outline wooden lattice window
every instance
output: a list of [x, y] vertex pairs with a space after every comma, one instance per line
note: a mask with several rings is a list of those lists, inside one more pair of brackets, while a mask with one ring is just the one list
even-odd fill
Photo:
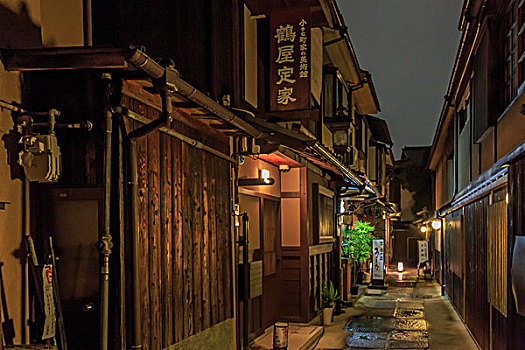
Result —
[[518, 61], [519, 69], [518, 67], [519, 79], [520, 86], [525, 80], [525, 0], [520, 0], [518, 6], [517, 12], [518, 16], [518, 28], [519, 26], [518, 35], [518, 57], [519, 57]]
[[508, 247], [507, 214], [506, 191], [501, 191], [493, 195], [493, 203], [489, 206], [487, 214], [487, 237], [488, 259], [487, 263], [488, 271], [487, 282], [489, 303], [506, 317], [507, 315], [507, 299], [508, 253]]
[[518, 34], [519, 30], [518, 21], [518, 7], [515, 1], [510, 7], [507, 14], [507, 19], [505, 29], [505, 85], [505, 104], [507, 107], [516, 96], [518, 88], [518, 60], [519, 56], [518, 43]]

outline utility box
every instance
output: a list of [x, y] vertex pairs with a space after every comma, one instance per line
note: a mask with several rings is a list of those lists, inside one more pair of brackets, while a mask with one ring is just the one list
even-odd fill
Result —
[[57, 142], [56, 136], [51, 134], [32, 134], [23, 136], [20, 141], [23, 145], [23, 149], [19, 155], [19, 164], [24, 167], [25, 173], [29, 181], [44, 182], [57, 182], [61, 175], [61, 152]]

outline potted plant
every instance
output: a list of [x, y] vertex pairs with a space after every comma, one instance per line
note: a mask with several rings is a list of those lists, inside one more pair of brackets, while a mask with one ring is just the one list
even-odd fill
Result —
[[352, 288], [352, 294], [357, 294], [357, 275], [358, 271], [366, 262], [370, 258], [372, 253], [371, 244], [373, 237], [374, 226], [371, 226], [370, 222], [365, 222], [357, 220], [354, 227], [350, 229], [346, 229], [342, 230], [342, 244], [341, 242], [342, 250], [342, 257], [346, 257], [352, 260], [353, 283]]
[[334, 308], [334, 304], [339, 298], [338, 291], [334, 287], [332, 281], [328, 281], [328, 283], [324, 282], [322, 291], [323, 303], [322, 315], [323, 319], [323, 325], [331, 325], [332, 321]]

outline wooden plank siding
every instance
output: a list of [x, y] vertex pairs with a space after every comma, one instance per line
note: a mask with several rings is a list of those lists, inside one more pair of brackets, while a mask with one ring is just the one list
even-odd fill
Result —
[[[525, 159], [522, 158], [510, 166], [508, 178], [509, 186], [508, 190], [509, 196], [508, 219], [509, 237], [508, 241], [509, 263], [509, 271], [511, 270], [512, 264], [512, 254], [516, 236], [521, 236], [525, 235]], [[517, 314], [515, 301], [512, 292], [512, 288], [508, 288], [508, 315], [505, 326], [505, 331], [508, 349], [525, 349], [525, 332], [522, 331], [525, 329], [525, 317]]]
[[[140, 261], [142, 330], [143, 349], [160, 349], [165, 348], [232, 317], [232, 285], [231, 198], [230, 163], [213, 155], [193, 147], [165, 134], [156, 131], [137, 141], [139, 196]], [[171, 127], [181, 133], [199, 140], [223, 152], [229, 151], [228, 139], [210, 136], [183, 124], [176, 118]], [[123, 106], [153, 120], [158, 117], [159, 111], [125, 94], [122, 99]], [[124, 118], [128, 132], [142, 125]], [[126, 298], [132, 299], [130, 290]]]
[[[447, 293], [477, 342], [482, 349], [525, 349], [525, 317], [518, 315], [510, 283], [510, 274], [514, 242], [516, 235], [523, 235], [525, 231], [524, 209], [525, 201], [525, 160], [521, 159], [510, 165], [507, 184], [490, 192], [447, 215], [445, 229], [445, 277]], [[508, 192], [508, 206], [505, 200]]]
[[479, 345], [484, 349], [488, 349], [489, 337], [490, 311], [488, 299], [487, 285], [487, 212], [489, 201], [489, 196], [486, 196], [465, 206], [464, 215], [465, 249], [465, 274], [463, 282], [464, 284], [464, 319]]

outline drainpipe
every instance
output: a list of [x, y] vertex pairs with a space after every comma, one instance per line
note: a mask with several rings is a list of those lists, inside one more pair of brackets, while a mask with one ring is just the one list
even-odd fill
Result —
[[242, 130], [254, 138], [263, 138], [264, 134], [250, 124], [245, 121], [214, 101], [209, 97], [198, 90], [180, 78], [180, 73], [172, 66], [167, 69], [133, 46], [129, 46], [124, 52], [126, 58], [131, 64], [147, 73], [155, 82], [163, 84], [162, 86], [172, 92], [176, 92], [191, 101], [201, 106], [208, 111], [217, 116], [221, 119]]
[[357, 176], [354, 172], [349, 169], [338, 159], [323, 147], [319, 142], [315, 142], [313, 146], [312, 146], [317, 153], [326, 159], [340, 170], [345, 176], [349, 178], [360, 188], [372, 194], [376, 197], [380, 197], [380, 194], [366, 177], [364, 181]]
[[104, 213], [104, 232], [97, 245], [100, 251], [101, 259], [100, 281], [101, 299], [100, 328], [100, 350], [108, 350], [108, 336], [109, 314], [109, 261], [111, 253], [112, 243], [112, 238], [110, 230], [111, 182], [111, 174], [112, 120], [112, 113], [110, 109], [105, 110], [105, 122], [106, 126], [105, 135], [105, 163], [104, 168], [105, 172], [104, 177], [105, 196]]
[[130, 173], [131, 215], [132, 242], [133, 276], [133, 341], [131, 347], [133, 349], [142, 349], [142, 342], [141, 331], [142, 333], [140, 294], [140, 276], [138, 268], [140, 260], [138, 219], [139, 215], [138, 204], [138, 187], [137, 142], [138, 139], [164, 126], [168, 126], [172, 120], [171, 114], [172, 110], [171, 95], [170, 91], [166, 86], [159, 87], [162, 101], [162, 112], [159, 118], [130, 132], [127, 136], [129, 141]]
[[[110, 275], [109, 263], [113, 245], [111, 233], [111, 187], [112, 145], [112, 133], [113, 111], [109, 106], [104, 110], [105, 120], [105, 135], [104, 174], [104, 186], [105, 190], [104, 207], [104, 229], [96, 245], [99, 250], [100, 258], [100, 282], [99, 282], [101, 294], [100, 323], [100, 350], [108, 350], [109, 316], [109, 273]], [[108, 73], [103, 73], [101, 79], [107, 84], [106, 97], [109, 101], [111, 93], [111, 75]]]
[[243, 349], [249, 349], [248, 324], [248, 313], [249, 291], [249, 285], [248, 281], [249, 273], [249, 266], [248, 259], [249, 259], [248, 232], [249, 218], [246, 212], [242, 214], [243, 228], [243, 235], [240, 240], [243, 247]]

